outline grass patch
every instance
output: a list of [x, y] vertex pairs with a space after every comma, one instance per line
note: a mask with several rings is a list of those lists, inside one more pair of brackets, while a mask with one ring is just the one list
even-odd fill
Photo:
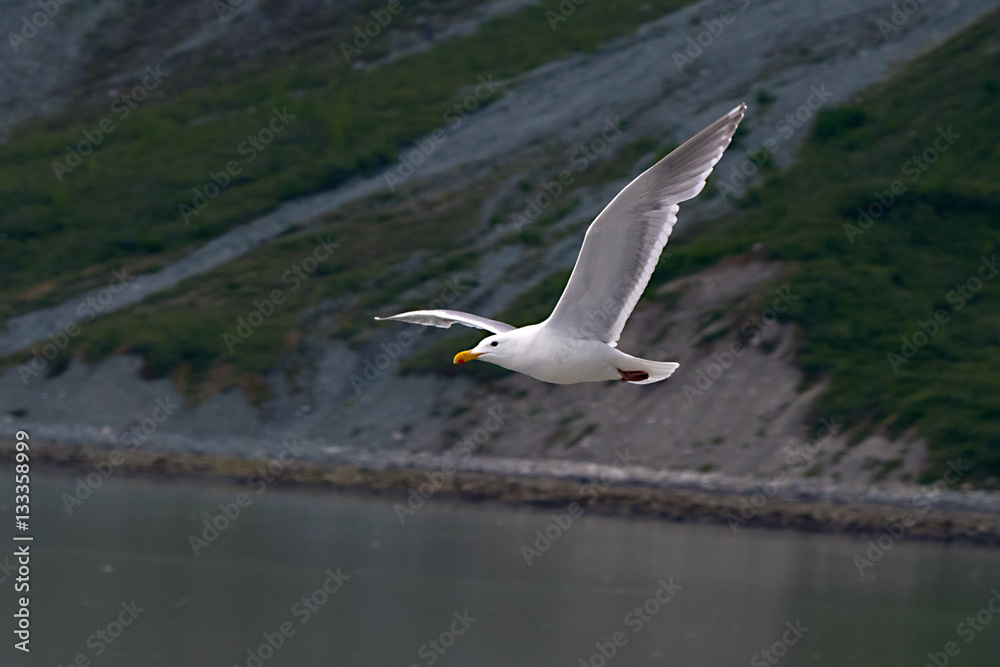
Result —
[[885, 461], [873, 477], [873, 481], [878, 482], [885, 480], [891, 473], [903, 464], [903, 460], [899, 458], [896, 458]]
[[[890, 424], [894, 436], [915, 425], [929, 440], [935, 475], [958, 457], [974, 467], [969, 476], [981, 482], [1000, 476], [1000, 438], [995, 427], [1000, 416], [1000, 388], [995, 370], [1000, 363], [1000, 277], [983, 283], [970, 300], [955, 294], [976, 275], [984, 257], [1000, 254], [1000, 188], [996, 185], [1000, 152], [1000, 129], [994, 121], [1000, 112], [1000, 15], [993, 14], [910, 66], [892, 80], [868, 90], [855, 105], [822, 112], [796, 166], [748, 195], [743, 214], [671, 244], [670, 270], [656, 272], [653, 281], [660, 284], [762, 241], [771, 258], [789, 263], [790, 271], [782, 279], [799, 298], [786, 315], [801, 327], [798, 361], [810, 379], [829, 378], [829, 389], [816, 404], [816, 416], [833, 414], [852, 425]], [[938, 310], [949, 318], [914, 356], [892, 366], [888, 354], [902, 354], [903, 336], [910, 340]], [[859, 207], [867, 208], [898, 179], [906, 188], [884, 214], [858, 235]], [[926, 171], [916, 167], [912, 157], [922, 154], [950, 129], [959, 136]]]

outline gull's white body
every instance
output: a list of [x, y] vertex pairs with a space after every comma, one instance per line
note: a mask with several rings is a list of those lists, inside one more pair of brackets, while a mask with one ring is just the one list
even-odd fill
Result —
[[679, 365], [673, 362], [659, 362], [635, 358], [616, 349], [618, 338], [635, 305], [644, 290], [675, 223], [679, 203], [692, 198], [701, 191], [710, 172], [725, 151], [747, 107], [741, 104], [644, 172], [619, 193], [589, 227], [574, 270], [564, 292], [551, 315], [541, 323], [518, 328], [483, 317], [452, 310], [420, 310], [378, 319], [397, 320], [446, 328], [456, 323], [493, 332], [473, 349], [456, 355], [456, 364], [478, 358], [546, 382], [561, 384], [615, 380], [643, 385], [668, 378]]
[[[671, 362], [653, 362], [630, 356], [599, 340], [561, 336], [540, 323], [528, 326], [486, 339], [472, 351], [485, 360], [513, 371], [519, 372], [542, 381], [557, 384], [619, 380], [623, 377], [618, 369], [651, 371], [649, 379], [633, 382], [639, 384], [654, 382], [669, 376], [679, 365]], [[496, 348], [489, 346], [495, 338], [503, 343]]]

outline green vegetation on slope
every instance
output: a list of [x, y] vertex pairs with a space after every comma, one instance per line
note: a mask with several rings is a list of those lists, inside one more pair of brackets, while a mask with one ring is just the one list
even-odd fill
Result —
[[866, 430], [887, 424], [895, 436], [912, 426], [929, 439], [936, 473], [942, 473], [950, 460], [973, 466], [969, 477], [982, 481], [1000, 474], [1000, 271], [983, 266], [1000, 259], [1000, 80], [1000, 15], [993, 15], [914, 63], [892, 80], [867, 92], [855, 106], [822, 111], [794, 169], [772, 177], [742, 200], [743, 214], [672, 245], [673, 255], [653, 277], [658, 284], [761, 241], [772, 257], [790, 263], [791, 292], [801, 298], [787, 316], [802, 326], [799, 362], [812, 379], [829, 378], [830, 386], [815, 410]]
[[[351, 210], [334, 216], [320, 230], [288, 236], [155, 296], [129, 309], [102, 317], [82, 327], [63, 356], [79, 352], [86, 361], [96, 362], [110, 354], [126, 352], [140, 355], [145, 359], [144, 374], [148, 377], [172, 376], [189, 400], [196, 402], [225, 387], [242, 386], [254, 400], [261, 375], [276, 368], [307, 333], [348, 337], [370, 317], [364, 310], [370, 302], [465, 268], [470, 258], [459, 250], [449, 251], [462, 231], [472, 226], [476, 207], [458, 208], [454, 206], [419, 207], [405, 203], [386, 212], [361, 215]], [[434, 250], [435, 259], [413, 272], [393, 268], [413, 254]], [[340, 304], [333, 316], [328, 313], [324, 329], [316, 332], [317, 323], [309, 318], [315, 307], [326, 300]], [[396, 226], [389, 243], [382, 228], [391, 219]], [[62, 370], [56, 363], [46, 370], [51, 373]], [[351, 297], [360, 294], [365, 296], [352, 302]], [[348, 297], [348, 306], [339, 300]]]
[[[552, 30], [545, 12], [559, 9], [557, 0], [549, 0], [485, 24], [476, 34], [449, 40], [431, 49], [370, 70], [353, 70], [340, 54], [339, 39], [328, 45], [329, 55], [320, 69], [306, 56], [271, 70], [250, 69], [243, 75], [168, 98], [129, 105], [120, 101], [84, 111], [76, 110], [20, 128], [11, 142], [0, 149], [0, 228], [9, 235], [0, 252], [5, 279], [0, 289], [0, 320], [64, 298], [88, 267], [100, 266], [105, 274], [125, 264], [142, 266], [144, 257], [163, 254], [168, 259], [277, 206], [283, 201], [337, 185], [349, 177], [396, 161], [400, 149], [432, 130], [455, 122], [454, 116], [444, 117], [455, 101], [471, 93], [482, 75], [500, 82], [575, 52], [585, 52], [691, 0], [590, 0]], [[196, 201], [195, 189], [202, 191], [233, 160], [241, 170], [203, 210], [185, 220], [179, 207]], [[85, 131], [101, 143], [58, 181], [53, 172], [53, 161], [66, 162], [67, 148], [85, 140]], [[268, 127], [275, 109], [294, 116], [268, 144], [250, 141]], [[148, 80], [153, 88], [171, 89], [169, 72], [159, 81]], [[363, 57], [376, 57], [386, 40], [376, 40]], [[354, 26], [345, 22], [341, 39], [351, 41]], [[98, 132], [102, 119], [114, 124], [109, 134]], [[498, 100], [502, 90], [493, 92], [482, 104]], [[209, 62], [203, 79], [213, 80]]]

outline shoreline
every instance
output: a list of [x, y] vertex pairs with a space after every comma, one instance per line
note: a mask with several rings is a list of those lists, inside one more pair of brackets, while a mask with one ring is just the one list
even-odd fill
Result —
[[[865, 536], [895, 541], [916, 539], [1000, 546], [1000, 495], [981, 492], [932, 492], [923, 487], [883, 492], [850, 490], [820, 484], [779, 486], [772, 482], [683, 473], [572, 462], [472, 459], [460, 462], [442, 456], [357, 454], [319, 459], [242, 458], [170, 451], [122, 451], [99, 446], [34, 441], [31, 448], [32, 467], [86, 473], [78, 478], [83, 485], [88, 477], [97, 486], [113, 476], [201, 479], [247, 485], [256, 477], [283, 488], [324, 488], [342, 492], [395, 498], [398, 515], [436, 500], [468, 502], [499, 502], [507, 505], [566, 510], [575, 502], [587, 513], [726, 525], [734, 531], [759, 527]], [[13, 469], [13, 442], [0, 442], [0, 465]]]

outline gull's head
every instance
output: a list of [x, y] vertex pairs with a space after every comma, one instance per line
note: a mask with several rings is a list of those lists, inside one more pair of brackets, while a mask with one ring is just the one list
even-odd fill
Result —
[[509, 357], [513, 350], [514, 342], [510, 334], [515, 332], [509, 332], [504, 334], [496, 334], [483, 339], [475, 348], [457, 353], [453, 360], [455, 364], [460, 364], [477, 359], [500, 365]]

